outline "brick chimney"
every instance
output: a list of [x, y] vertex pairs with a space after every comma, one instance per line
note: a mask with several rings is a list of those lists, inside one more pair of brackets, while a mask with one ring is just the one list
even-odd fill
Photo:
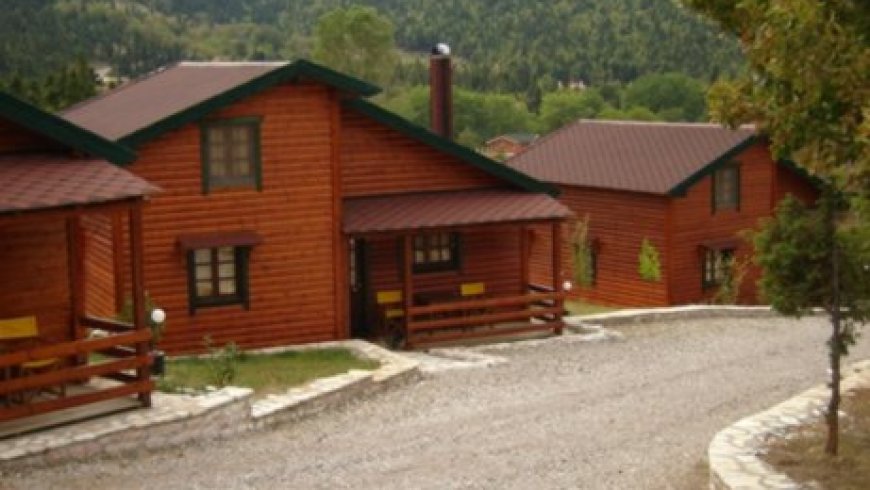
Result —
[[438, 43], [432, 50], [430, 57], [430, 125], [433, 132], [449, 139], [453, 139], [452, 69], [449, 45]]

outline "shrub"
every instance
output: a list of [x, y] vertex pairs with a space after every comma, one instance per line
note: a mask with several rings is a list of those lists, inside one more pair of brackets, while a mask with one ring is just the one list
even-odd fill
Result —
[[646, 281], [653, 282], [659, 282], [661, 279], [661, 266], [659, 257], [659, 253], [655, 246], [645, 237], [642, 242], [639, 257], [638, 271], [641, 278]]

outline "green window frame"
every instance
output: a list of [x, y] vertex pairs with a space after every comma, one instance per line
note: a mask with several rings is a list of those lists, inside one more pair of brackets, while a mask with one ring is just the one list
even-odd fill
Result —
[[251, 187], [262, 191], [261, 149], [260, 126], [262, 121], [259, 116], [206, 121], [201, 124], [201, 154], [203, 195], [217, 189]]
[[435, 232], [431, 233], [418, 234], [413, 237], [412, 250], [412, 261], [414, 274], [438, 272], [455, 271], [459, 269], [460, 259], [460, 238], [458, 233], [452, 232]]
[[735, 256], [735, 250], [731, 248], [716, 249], [712, 248], [705, 248], [702, 255], [701, 279], [702, 289], [706, 290], [721, 285], [725, 277], [728, 273]]
[[250, 246], [220, 246], [218, 247], [190, 249], [187, 253], [189, 303], [190, 314], [194, 314], [198, 308], [234, 305], [242, 305], [245, 309], [249, 309], [249, 288], [248, 267], [250, 251]]
[[714, 213], [718, 211], [733, 210], [740, 211], [740, 190], [741, 186], [740, 169], [739, 164], [732, 162], [718, 169], [713, 173], [712, 184], [712, 210]]

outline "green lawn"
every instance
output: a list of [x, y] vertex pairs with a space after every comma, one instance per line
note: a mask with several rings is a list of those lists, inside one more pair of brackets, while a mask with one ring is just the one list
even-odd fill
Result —
[[619, 308], [605, 306], [594, 304], [579, 300], [565, 300], [565, 307], [569, 314], [576, 315], [590, 315], [609, 312], [617, 310]]
[[275, 354], [252, 354], [240, 353], [235, 362], [220, 362], [213, 359], [180, 359], [167, 361], [166, 374], [159, 382], [160, 389], [164, 391], [178, 391], [183, 388], [200, 390], [209, 385], [220, 385], [215, 373], [228, 365], [235, 365], [235, 375], [227, 384], [253, 388], [257, 395], [282, 392], [291, 387], [303, 384], [314, 379], [342, 373], [352, 369], [372, 370], [378, 367], [378, 362], [357, 358], [348, 350], [335, 348], [287, 352]]

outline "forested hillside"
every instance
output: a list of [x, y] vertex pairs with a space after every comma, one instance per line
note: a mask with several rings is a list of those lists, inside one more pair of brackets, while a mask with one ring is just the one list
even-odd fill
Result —
[[[518, 0], [426, 0], [411, 2], [401, 0], [42, 0], [4, 1], [0, 18], [0, 77], [9, 78], [14, 72], [25, 77], [42, 76], [59, 69], [81, 55], [93, 62], [106, 62], [124, 76], [137, 75], [179, 58], [213, 59], [289, 58], [309, 55], [309, 37], [319, 16], [336, 8], [353, 4], [372, 5], [393, 22], [398, 46], [407, 53], [424, 53], [436, 40], [450, 42], [461, 64], [457, 82], [470, 89], [520, 93], [554, 86], [555, 81], [582, 80], [593, 85], [608, 81], [630, 81], [646, 73], [679, 72], [707, 81], [736, 68], [741, 61], [734, 41], [718, 37], [709, 27], [670, 0], [560, 0], [545, 2]], [[406, 55], [395, 82], [411, 84], [422, 82], [426, 72], [421, 59]]]

